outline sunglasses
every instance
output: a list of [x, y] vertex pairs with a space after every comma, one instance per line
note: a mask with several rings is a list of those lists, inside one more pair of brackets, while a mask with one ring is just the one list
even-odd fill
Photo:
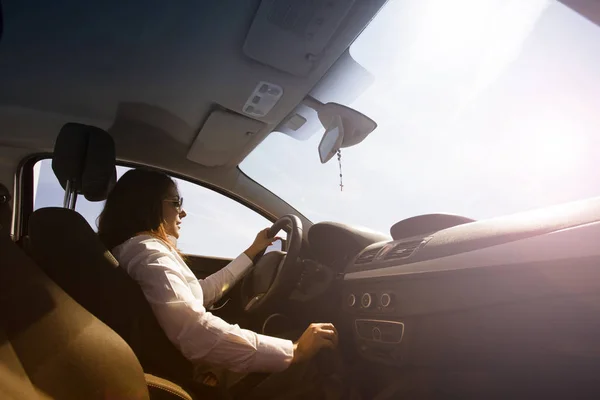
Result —
[[162, 200], [164, 201], [172, 204], [175, 208], [178, 213], [180, 213], [182, 209], [183, 202], [183, 198], [181, 197], [180, 197], [175, 200], [168, 199]]

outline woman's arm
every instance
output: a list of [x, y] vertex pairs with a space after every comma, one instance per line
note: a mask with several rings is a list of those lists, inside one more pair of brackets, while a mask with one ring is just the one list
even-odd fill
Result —
[[268, 237], [268, 228], [259, 232], [251, 246], [243, 253], [222, 269], [204, 279], [199, 281], [204, 293], [204, 305], [207, 307], [213, 304], [217, 301], [242, 278], [245, 273], [252, 265], [252, 261], [258, 254], [264, 250], [276, 240], [280, 240], [280, 238], [272, 238]]
[[135, 249], [129, 249], [129, 252], [135, 252], [136, 256], [130, 259], [126, 267], [130, 275], [138, 281], [160, 324], [168, 337], [179, 349], [186, 358], [193, 362], [203, 362], [238, 372], [276, 372], [286, 369], [293, 360], [294, 348], [292, 341], [261, 335], [228, 323], [206, 311], [202, 299], [193, 293], [183, 274], [179, 260], [167, 248], [163, 248], [151, 239], [137, 244]]
[[243, 253], [220, 270], [204, 279], [198, 280], [203, 290], [204, 302], [205, 307], [208, 307], [216, 302], [235, 285], [252, 265], [251, 259], [244, 253]]

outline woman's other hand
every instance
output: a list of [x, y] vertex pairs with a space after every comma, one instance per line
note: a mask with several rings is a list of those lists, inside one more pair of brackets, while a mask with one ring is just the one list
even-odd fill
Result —
[[261, 252], [276, 241], [282, 239], [279, 237], [269, 237], [269, 228], [265, 228], [257, 234], [256, 238], [252, 244], [244, 253], [252, 260]]
[[336, 329], [332, 323], [312, 323], [306, 330], [294, 345], [294, 351], [292, 363], [299, 363], [312, 359], [322, 348], [336, 348], [338, 343], [338, 334]]

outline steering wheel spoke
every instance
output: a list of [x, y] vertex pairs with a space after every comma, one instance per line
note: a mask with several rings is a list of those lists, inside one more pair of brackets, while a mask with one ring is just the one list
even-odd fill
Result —
[[245, 311], [249, 311], [254, 305], [257, 302], [264, 296], [264, 293], [260, 293], [252, 298], [250, 300], [246, 305], [245, 307]]

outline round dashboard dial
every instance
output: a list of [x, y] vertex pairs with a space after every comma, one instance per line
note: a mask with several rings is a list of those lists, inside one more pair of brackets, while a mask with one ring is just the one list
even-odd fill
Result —
[[361, 298], [361, 305], [363, 308], [367, 308], [371, 307], [372, 303], [372, 297], [370, 293], [364, 293]]
[[354, 294], [350, 294], [347, 299], [347, 305], [350, 307], [354, 307], [356, 304], [356, 298]]
[[380, 302], [381, 306], [385, 308], [389, 307], [392, 303], [392, 295], [388, 293], [383, 293], [380, 298]]

